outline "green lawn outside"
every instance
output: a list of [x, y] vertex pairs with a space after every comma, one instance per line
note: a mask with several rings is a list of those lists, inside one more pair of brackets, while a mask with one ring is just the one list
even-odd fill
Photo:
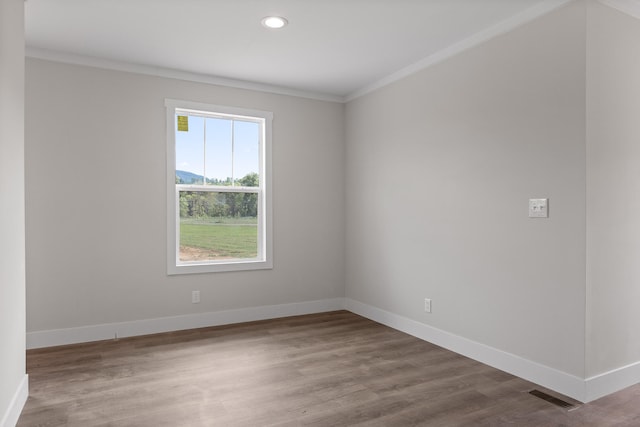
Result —
[[[255, 218], [245, 219], [241, 218], [227, 221], [204, 221], [182, 220], [180, 226], [180, 235], [181, 257], [184, 261], [201, 259], [252, 258], [257, 257], [257, 240], [258, 236]], [[197, 252], [197, 257], [192, 253]]]

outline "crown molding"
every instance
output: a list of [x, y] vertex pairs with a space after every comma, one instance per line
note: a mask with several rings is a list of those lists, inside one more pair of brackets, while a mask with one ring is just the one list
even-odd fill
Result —
[[334, 95], [310, 92], [272, 85], [258, 83], [184, 71], [174, 69], [117, 61], [88, 56], [26, 46], [26, 57], [83, 66], [140, 74], [215, 85], [275, 94], [332, 102], [343, 103], [344, 97]]
[[599, 0], [599, 2], [605, 5], [615, 9], [621, 12], [636, 18], [640, 20], [640, 1], [636, 0]]
[[[441, 50], [415, 63], [397, 71], [375, 82], [345, 96], [308, 92], [284, 87], [190, 72], [174, 69], [109, 60], [95, 57], [73, 54], [27, 46], [26, 51], [27, 57], [84, 66], [135, 73], [228, 87], [298, 97], [329, 102], [346, 103], [428, 68], [487, 41], [511, 31], [538, 18], [562, 7], [574, 0], [546, 0], [521, 13]], [[597, 0], [600, 2], [637, 18], [640, 18], [640, 0]]]
[[573, 0], [546, 0], [498, 24], [488, 28], [439, 51], [372, 84], [364, 87], [344, 97], [346, 103], [395, 82], [446, 60], [460, 53], [496, 37], [509, 32], [555, 10], [571, 2]]

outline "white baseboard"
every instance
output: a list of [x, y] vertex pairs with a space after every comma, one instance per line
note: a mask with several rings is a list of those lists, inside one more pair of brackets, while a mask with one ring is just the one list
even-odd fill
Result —
[[590, 402], [633, 385], [640, 383], [640, 362], [635, 363], [585, 379], [552, 368], [453, 334], [410, 319], [345, 297], [344, 308], [352, 312], [437, 345], [517, 376], [582, 402]]
[[[333, 311], [345, 309], [359, 315], [517, 376], [582, 402], [589, 402], [640, 382], [640, 362], [585, 379], [558, 370], [450, 333], [410, 319], [348, 298], [329, 299], [296, 303], [255, 307], [223, 311], [88, 326], [73, 328], [31, 332], [27, 333], [27, 348], [29, 349], [143, 335], [260, 320]], [[27, 387], [25, 381], [24, 394], [16, 394], [16, 408], [21, 409], [26, 399]]]
[[640, 383], [640, 361], [632, 364], [591, 377], [586, 379], [586, 401], [592, 401], [607, 395], [618, 391], [633, 385]]
[[15, 427], [26, 402], [28, 397], [28, 375], [25, 374], [20, 382], [7, 410], [0, 421], [0, 427]]
[[351, 299], [345, 298], [345, 309], [416, 337], [501, 370], [512, 374], [582, 402], [586, 402], [585, 381], [580, 378], [494, 348], [450, 333], [390, 312]]
[[52, 330], [28, 332], [26, 338], [27, 349], [47, 347], [135, 336], [197, 328], [238, 323], [339, 310], [343, 309], [343, 298], [336, 298], [322, 300], [247, 308], [150, 319]]

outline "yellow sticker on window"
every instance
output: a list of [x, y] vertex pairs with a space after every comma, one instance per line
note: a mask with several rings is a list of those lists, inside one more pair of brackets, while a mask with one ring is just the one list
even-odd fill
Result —
[[188, 116], [177, 116], [178, 130], [179, 131], [188, 132]]

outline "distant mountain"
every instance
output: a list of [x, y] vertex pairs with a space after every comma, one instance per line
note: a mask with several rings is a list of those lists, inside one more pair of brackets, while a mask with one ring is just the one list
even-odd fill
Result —
[[203, 175], [198, 175], [188, 171], [176, 170], [177, 183], [182, 184], [202, 183], [203, 179]]
[[[203, 184], [203, 176], [188, 171], [176, 170], [176, 184]], [[236, 185], [251, 186], [258, 186], [258, 173], [250, 173], [242, 178], [236, 178], [235, 181]], [[225, 179], [213, 178], [207, 178], [206, 182], [207, 184], [227, 186], [232, 185], [232, 179], [229, 177]]]

